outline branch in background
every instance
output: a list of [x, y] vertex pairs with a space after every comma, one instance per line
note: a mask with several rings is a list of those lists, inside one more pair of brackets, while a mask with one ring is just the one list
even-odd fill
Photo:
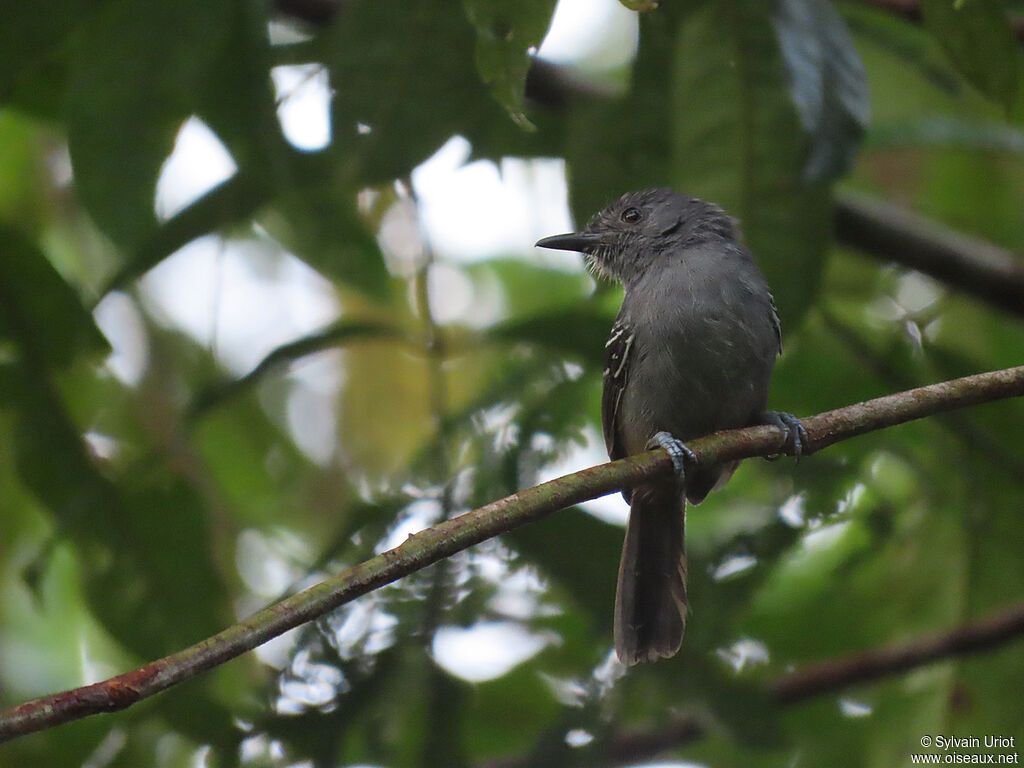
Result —
[[939, 660], [990, 649], [1024, 634], [1024, 603], [1000, 613], [961, 627], [942, 635], [921, 639], [903, 644], [871, 650], [834, 660], [809, 665], [779, 679], [769, 687], [774, 700], [785, 705], [796, 703], [819, 694], [904, 671]]
[[[886, 11], [907, 21], [919, 24], [922, 18], [922, 13], [919, 0], [851, 0], [858, 4], [876, 8], [880, 10]], [[1010, 25], [1018, 39], [1024, 41], [1024, 17], [1010, 13], [1008, 17]]]
[[937, 223], [886, 203], [846, 192], [837, 192], [834, 224], [837, 241], [874, 256], [910, 267], [947, 283], [1006, 311], [1024, 316], [1024, 262], [1008, 251], [983, 240], [966, 236]]
[[269, 353], [249, 372], [243, 376], [200, 392], [186, 410], [184, 418], [187, 422], [194, 422], [225, 400], [251, 388], [270, 372], [276, 370], [301, 358], [324, 350], [339, 348], [349, 343], [371, 339], [390, 338], [403, 342], [410, 341], [401, 329], [394, 326], [372, 321], [352, 320], [340, 320], [323, 329], [277, 347]]
[[[825, 693], [835, 693], [850, 686], [875, 680], [948, 658], [992, 649], [1024, 635], [1024, 603], [976, 622], [962, 625], [944, 634], [925, 637], [902, 644], [875, 648], [847, 656], [808, 665], [777, 679], [767, 686], [770, 698], [780, 706], [791, 706]], [[692, 716], [682, 716], [656, 729], [626, 731], [611, 737], [604, 745], [603, 754], [591, 756], [587, 765], [620, 765], [646, 760], [704, 737], [707, 729], [703, 721]], [[520, 758], [487, 762], [482, 768], [527, 768], [528, 763]]]
[[[401, 545], [261, 611], [251, 617], [187, 649], [106, 681], [47, 696], [0, 712], [0, 742], [95, 714], [123, 709], [234, 658], [295, 627], [319, 617], [364, 594], [483, 541], [571, 505], [670, 474], [673, 465], [664, 451], [660, 449], [580, 471], [517, 493], [412, 535]], [[1024, 366], [939, 383], [875, 399], [802, 419], [808, 436], [808, 452], [878, 429], [983, 402], [1024, 395]], [[689, 443], [700, 465], [714, 464], [784, 452], [786, 439], [782, 431], [769, 425], [712, 434]]]
[[[986, 429], [982, 427], [966, 413], [956, 411], [937, 416], [937, 422], [945, 425], [953, 437], [960, 442], [967, 451], [984, 458], [991, 466], [1001, 468], [1010, 482], [1024, 485], [1024, 461], [1000, 442]], [[859, 332], [844, 323], [825, 306], [819, 309], [824, 325], [842, 342], [861, 365], [872, 371], [886, 389], [898, 390], [913, 386], [918, 382], [895, 370], [884, 357], [879, 355]]]

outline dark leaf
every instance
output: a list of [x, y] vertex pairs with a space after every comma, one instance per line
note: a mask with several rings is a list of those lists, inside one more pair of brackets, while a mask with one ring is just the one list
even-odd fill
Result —
[[530, 62], [529, 50], [539, 45], [548, 27], [555, 3], [551, 0], [464, 0], [466, 11], [477, 32], [476, 58], [478, 71], [483, 81], [491, 87], [494, 96], [508, 111], [513, 120], [524, 127], [530, 125], [523, 111], [526, 77]]
[[270, 215], [265, 220], [273, 235], [287, 247], [325, 276], [376, 298], [384, 298], [390, 286], [388, 274], [374, 233], [358, 212], [355, 191], [336, 184], [309, 184], [295, 187], [279, 196], [275, 207], [285, 215], [278, 217]]
[[327, 349], [340, 347], [352, 341], [372, 339], [401, 337], [402, 332], [392, 326], [372, 322], [343, 320], [333, 324], [327, 328], [276, 348], [266, 355], [250, 372], [239, 378], [211, 388], [197, 396], [189, 410], [188, 418], [198, 418], [223, 401], [237, 396], [257, 384], [270, 373], [306, 356]]
[[584, 306], [530, 317], [513, 319], [493, 326], [485, 333], [489, 338], [510, 342], [526, 342], [584, 359], [594, 366], [602, 366], [604, 358], [604, 343], [614, 318], [603, 312]]
[[72, 287], [65, 282], [38, 248], [15, 230], [0, 225], [0, 339], [6, 339], [21, 347], [21, 354], [38, 355], [41, 363], [51, 371], [69, 366], [79, 355], [103, 353], [109, 349], [107, 343]]
[[[3, 9], [4, 22], [0, 26], [0, 49], [5, 53], [0, 59], [0, 102], [7, 103], [16, 95], [18, 104], [34, 100], [27, 85], [31, 84], [36, 90], [51, 85], [47, 76], [55, 74], [47, 68], [53, 68], [60, 50], [66, 46], [71, 35], [95, 10], [97, 3], [86, 0], [59, 0], [47, 5], [47, 13], [40, 13], [38, 7], [28, 3], [5, 3]], [[49, 87], [46, 100], [40, 105], [47, 114], [59, 113], [61, 90]]]
[[618, 561], [622, 545], [623, 529], [601, 521], [579, 509], [574, 508], [561, 511], [536, 525], [524, 526], [506, 535], [510, 543], [531, 562], [535, 563], [584, 610], [601, 634], [610, 637], [610, 631]]
[[332, 129], [335, 142], [346, 150], [350, 166], [364, 184], [386, 183], [409, 174], [413, 167], [441, 147], [452, 135], [469, 130], [478, 120], [501, 114], [498, 105], [489, 97], [477, 74], [475, 59], [476, 36], [465, 15], [425, 3], [394, 0], [352, 0], [346, 3], [330, 28], [319, 37], [322, 60], [329, 65], [335, 94], [332, 106]]
[[107, 282], [103, 290], [104, 294], [124, 287], [185, 245], [197, 238], [223, 227], [239, 223], [249, 218], [270, 196], [270, 191], [253, 177], [240, 173], [210, 190], [145, 237], [120, 268]]
[[755, 0], [728, 0], [705, 6], [684, 18], [675, 52], [675, 77], [670, 94], [675, 116], [674, 133], [675, 178], [681, 189], [716, 202], [739, 219], [745, 238], [771, 285], [785, 328], [792, 329], [814, 298], [830, 233], [830, 207], [825, 180], [811, 180], [806, 173], [813, 151], [813, 139], [803, 131], [789, 89], [778, 39], [771, 29], [771, 6]]
[[1024, 54], [1006, 15], [1005, 3], [1000, 0], [987, 0], [983, 2], [955, 2], [951, 0], [922, 0], [921, 6], [926, 26], [941, 44], [954, 64], [964, 77], [989, 99], [1001, 105], [1009, 117], [1018, 122], [1024, 119]]
[[182, 3], [142, 5], [111, 3], [101, 7], [75, 41], [67, 99], [68, 134], [77, 192], [99, 226], [121, 246], [130, 250], [138, 245], [155, 230], [154, 195], [158, 172], [171, 149], [178, 128], [194, 109], [194, 95], [223, 44], [231, 19], [226, 2], [187, 1]]
[[828, 0], [782, 0], [777, 4], [774, 22], [787, 72], [791, 94], [799, 112], [804, 133], [810, 138], [811, 144], [803, 175], [810, 180], [835, 178], [847, 170], [855, 158], [860, 141], [869, 119], [869, 106], [866, 73], [843, 21]]

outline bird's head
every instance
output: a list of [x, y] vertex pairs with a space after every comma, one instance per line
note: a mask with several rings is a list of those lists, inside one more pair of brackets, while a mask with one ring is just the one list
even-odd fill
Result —
[[582, 231], [543, 238], [535, 245], [547, 248], [578, 251], [584, 254], [589, 268], [597, 275], [608, 277], [626, 284], [686, 245], [703, 239], [703, 235], [735, 236], [731, 219], [717, 206], [699, 199], [680, 194], [669, 188], [657, 188], [627, 193], [596, 214]]

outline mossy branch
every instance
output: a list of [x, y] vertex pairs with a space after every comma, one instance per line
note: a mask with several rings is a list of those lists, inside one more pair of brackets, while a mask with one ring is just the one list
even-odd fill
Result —
[[[319, 617], [360, 596], [467, 548], [563, 508], [673, 472], [672, 465], [664, 451], [659, 449], [584, 470], [526, 489], [410, 536], [403, 544], [262, 610], [252, 616], [184, 650], [105, 681], [39, 698], [0, 712], [0, 742], [94, 714], [121, 710], [234, 658], [295, 627]], [[1024, 365], [934, 384], [859, 403], [802, 419], [808, 435], [807, 453], [868, 432], [947, 411], [1024, 394]], [[688, 443], [701, 465], [783, 453], [785, 437], [776, 427], [760, 426], [714, 434]]]

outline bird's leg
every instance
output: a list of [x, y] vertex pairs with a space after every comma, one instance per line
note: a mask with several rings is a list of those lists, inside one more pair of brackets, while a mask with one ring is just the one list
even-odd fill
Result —
[[676, 482], [680, 490], [685, 490], [687, 465], [694, 465], [697, 461], [697, 455], [681, 441], [665, 431], [659, 431], [648, 442], [646, 446], [648, 449], [661, 448], [667, 452], [673, 464], [676, 474]]
[[790, 413], [775, 411], [766, 411], [761, 418], [764, 424], [774, 426], [782, 430], [785, 436], [785, 444], [788, 452], [796, 457], [798, 462], [808, 441], [806, 430], [799, 419]]

